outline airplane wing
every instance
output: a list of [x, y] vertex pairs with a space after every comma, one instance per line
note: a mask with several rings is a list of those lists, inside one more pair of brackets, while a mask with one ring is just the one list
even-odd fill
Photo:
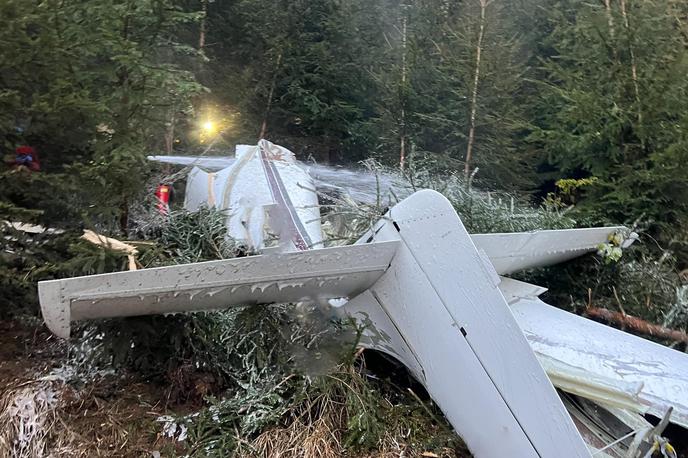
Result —
[[222, 156], [179, 156], [157, 155], [150, 156], [146, 158], [151, 161], [169, 164], [194, 167], [194, 166], [202, 168], [209, 171], [217, 171], [230, 166], [235, 162], [235, 158]]
[[[299, 167], [307, 171], [313, 179], [318, 190], [322, 192], [342, 192], [357, 201], [371, 204], [375, 203], [379, 186], [381, 195], [385, 197], [388, 190], [398, 187], [393, 178], [384, 174], [376, 175], [366, 170], [353, 170], [349, 168], [308, 163], [299, 163]], [[181, 156], [151, 155], [146, 159], [156, 162], [198, 168], [206, 172], [216, 172], [231, 166], [237, 161], [234, 157], [224, 156]]]
[[688, 357], [681, 352], [548, 305], [536, 298], [523, 298], [510, 305], [513, 314], [554, 385], [566, 391], [600, 403], [662, 418], [669, 408], [674, 407], [670, 421], [688, 429]]
[[413, 371], [476, 456], [512, 456], [516, 450], [521, 457], [557, 456], [562, 449], [572, 458], [588, 458], [590, 453], [515, 321], [498, 286], [500, 280], [487, 258], [476, 248], [450, 203], [435, 191], [420, 191], [392, 208], [371, 233], [352, 246], [283, 253], [53, 281], [39, 283], [39, 296], [45, 321], [57, 335], [68, 336], [71, 320], [215, 309], [240, 304], [350, 298], [348, 303], [335, 309], [361, 320], [374, 335], [366, 340], [370, 347], [394, 354]]
[[621, 409], [641, 414], [649, 413], [659, 418], [663, 417], [669, 407], [674, 408], [670, 421], [688, 428], [688, 357], [683, 353], [645, 339], [610, 327], [546, 304], [537, 297], [547, 290], [538, 286], [508, 278], [502, 277], [499, 287], [508, 303], [515, 318], [553, 384], [559, 389], [599, 403], [609, 408]]

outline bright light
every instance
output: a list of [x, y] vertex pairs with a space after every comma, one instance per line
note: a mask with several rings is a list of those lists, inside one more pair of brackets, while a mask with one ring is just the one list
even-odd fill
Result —
[[191, 130], [189, 133], [201, 143], [209, 143], [219, 141], [224, 133], [231, 129], [233, 125], [233, 118], [237, 115], [234, 111], [226, 107], [212, 106], [198, 108], [196, 117], [193, 122]]

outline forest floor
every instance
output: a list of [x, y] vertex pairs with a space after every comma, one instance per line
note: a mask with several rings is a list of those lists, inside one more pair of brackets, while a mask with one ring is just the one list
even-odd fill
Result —
[[[67, 343], [52, 335], [45, 326], [35, 321], [0, 320], [0, 456], [28, 458], [49, 457], [144, 457], [205, 456], [190, 437], [180, 437], [179, 430], [170, 435], [166, 433], [166, 420], [192, 414], [208, 406], [202, 396], [179, 396], [172, 384], [143, 380], [135, 375], [123, 372], [105, 371], [74, 375], [76, 368], [70, 367], [69, 349]], [[306, 437], [298, 447], [301, 452], [294, 449], [294, 433], [291, 427], [269, 430], [259, 436], [254, 443], [267, 447], [264, 443], [283, 440], [285, 444], [266, 444], [278, 450], [292, 449], [280, 456], [302, 456], [330, 458], [341, 456], [359, 456], [369, 458], [413, 457], [428, 458], [467, 458], [471, 456], [458, 439], [459, 447], [427, 449], [390, 432], [380, 449], [363, 453], [343, 454], [336, 441], [328, 443], [329, 439], [320, 437]], [[303, 424], [299, 436], [319, 436], [323, 434], [316, 418], [313, 425]], [[245, 457], [273, 456], [270, 452], [254, 453], [239, 452], [236, 456]], [[186, 385], [202, 382], [203, 373], [198, 373], [198, 380], [187, 380]], [[431, 434], [438, 427], [429, 422], [426, 431]]]
[[162, 426], [157, 419], [164, 415], [182, 413], [198, 406], [180, 404], [166, 405], [167, 394], [164, 386], [139, 380], [123, 374], [95, 374], [83, 383], [68, 382], [61, 374], [68, 369], [63, 364], [67, 359], [67, 346], [49, 333], [45, 327], [13, 321], [0, 321], [0, 427], [0, 456], [27, 457], [42, 456], [65, 457], [108, 457], [173, 456], [183, 452], [185, 447], [161, 434]]

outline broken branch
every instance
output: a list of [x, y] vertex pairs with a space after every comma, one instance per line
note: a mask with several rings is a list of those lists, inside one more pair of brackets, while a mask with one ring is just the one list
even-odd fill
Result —
[[648, 322], [640, 318], [603, 308], [593, 307], [588, 307], [585, 313], [588, 317], [601, 320], [618, 326], [622, 326], [641, 334], [679, 342], [688, 343], [688, 334], [682, 331], [668, 328]]

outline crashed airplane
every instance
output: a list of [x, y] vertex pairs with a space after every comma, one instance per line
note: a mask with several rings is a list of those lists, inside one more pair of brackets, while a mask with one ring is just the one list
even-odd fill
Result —
[[[546, 289], [507, 277], [514, 272], [562, 262], [594, 250], [624, 228], [617, 227], [469, 235], [453, 207], [442, 195], [430, 190], [417, 191], [393, 207], [353, 245], [325, 248], [315, 180], [289, 150], [262, 140], [255, 146], [238, 146], [235, 158], [149, 158], [193, 167], [188, 174], [184, 207], [192, 211], [205, 205], [227, 210], [228, 234], [263, 254], [239, 258], [41, 282], [39, 293], [44, 320], [54, 334], [68, 338], [72, 321], [140, 315], [220, 309], [236, 305], [314, 301], [334, 317], [352, 317], [366, 327], [360, 345], [393, 356], [419, 380], [476, 457], [646, 457], [654, 452], [675, 457], [675, 452], [662, 434], [668, 422], [688, 429], [688, 355], [545, 304], [538, 298]], [[280, 237], [279, 247], [264, 249], [265, 227]], [[648, 422], [648, 414], [661, 421], [655, 425]]]

